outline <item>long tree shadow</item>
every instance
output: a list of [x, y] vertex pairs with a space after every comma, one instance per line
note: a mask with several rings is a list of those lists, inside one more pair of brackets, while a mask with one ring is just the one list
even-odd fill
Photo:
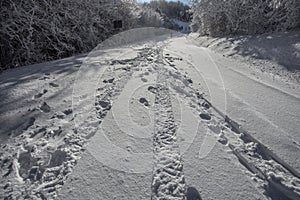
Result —
[[[56, 94], [61, 94], [64, 89], [72, 88], [72, 83], [71, 78], [76, 76], [78, 70], [81, 65], [85, 55], [77, 55], [79, 56], [43, 63], [7, 70], [0, 74], [0, 127], [0, 143], [1, 143], [8, 139], [13, 131], [15, 136], [22, 132], [24, 128], [30, 119], [38, 116], [40, 112], [28, 111], [24, 110], [32, 107], [32, 109], [40, 105], [38, 99], [44, 99], [44, 94], [48, 94], [47, 101], [51, 98], [49, 90], [52, 87], [48, 84], [57, 80], [53, 79], [59, 77], [60, 80], [64, 79], [68, 79], [68, 82], [55, 88], [56, 92], [52, 92], [52, 96]], [[21, 109], [24, 114], [21, 114]], [[44, 90], [40, 89], [44, 87]], [[15, 114], [8, 114], [13, 113]]]

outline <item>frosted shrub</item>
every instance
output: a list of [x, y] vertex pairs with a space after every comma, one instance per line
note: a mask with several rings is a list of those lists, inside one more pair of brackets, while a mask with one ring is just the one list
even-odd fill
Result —
[[0, 2], [0, 71], [9, 68], [61, 58], [79, 53], [86, 52], [93, 49], [97, 44], [111, 35], [122, 30], [114, 30], [113, 25], [113, 21], [123, 19], [123, 30], [130, 28], [136, 24], [132, 10], [132, 6], [135, 2], [132, 0], [56, 0], [6, 0]]
[[300, 3], [298, 0], [191, 0], [192, 4], [193, 20], [193, 25], [199, 25], [198, 32], [205, 36], [206, 34], [214, 36], [232, 34], [256, 34], [275, 31], [283, 31], [295, 28], [299, 25]]

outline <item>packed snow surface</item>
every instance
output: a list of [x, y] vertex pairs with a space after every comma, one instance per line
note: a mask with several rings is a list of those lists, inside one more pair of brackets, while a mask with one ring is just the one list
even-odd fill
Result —
[[[166, 31], [164, 35], [156, 29], [144, 29], [124, 33], [100, 45], [90, 54], [73, 57], [57, 61], [10, 70], [0, 74], [0, 161], [1, 167], [0, 199], [164, 199], [252, 199], [300, 199], [300, 93], [297, 70], [292, 72], [278, 67], [270, 67], [273, 61], [269, 59], [266, 65], [262, 66], [262, 60], [250, 62], [239, 57], [224, 56], [225, 50], [221, 52], [223, 43], [218, 41], [219, 47], [213, 50], [209, 45], [203, 48], [203, 39], [195, 35], [183, 36]], [[300, 50], [295, 43], [294, 59], [298, 58]], [[145, 34], [152, 38], [146, 40], [141, 40]], [[297, 62], [292, 69], [297, 68]]]

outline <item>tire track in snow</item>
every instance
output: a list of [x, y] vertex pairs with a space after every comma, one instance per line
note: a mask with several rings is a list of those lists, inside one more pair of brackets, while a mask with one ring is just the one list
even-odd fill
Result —
[[[14, 156], [7, 154], [6, 157], [15, 157], [13, 163], [9, 167], [10, 176], [7, 175], [6, 182], [11, 184], [6, 184], [4, 198], [20, 198], [26, 196], [29, 198], [46, 199], [55, 199], [58, 191], [66, 180], [67, 176], [72, 172], [72, 168], [76, 165], [81, 153], [89, 139], [92, 137], [92, 134], [87, 135], [86, 132], [90, 132], [90, 130], [84, 131], [83, 129], [90, 126], [101, 123], [104, 119], [110, 107], [108, 106], [102, 109], [102, 113], [97, 120], [93, 119], [93, 124], [87, 124], [87, 126], [80, 130], [75, 129], [70, 131], [63, 139], [63, 142], [59, 142], [60, 146], [60, 150], [54, 151], [62, 154], [52, 155], [52, 160], [54, 159], [59, 160], [59, 163], [54, 164], [54, 166], [46, 165], [37, 163], [36, 155], [32, 155], [30, 151], [30, 144], [23, 144], [21, 148], [27, 150], [27, 152], [22, 152], [25, 150], [18, 150], [18, 153]], [[106, 100], [110, 105], [112, 100], [118, 98], [118, 93], [130, 78], [132, 74], [132, 69], [139, 64], [137, 64], [128, 68], [115, 79], [113, 84], [109, 84], [100, 91], [103, 93], [104, 98], [96, 99], [95, 105], [97, 110], [99, 101]], [[30, 138], [31, 136], [30, 130], [27, 132], [22, 133], [23, 137], [28, 134]], [[21, 176], [21, 172], [26, 174], [28, 170], [29, 172], [28, 178], [25, 175]], [[41, 159], [46, 163], [48, 161], [43, 158]], [[13, 181], [16, 177], [19, 181]], [[41, 132], [38, 130], [33, 130], [36, 132]], [[46, 139], [44, 136], [43, 140]]]
[[[103, 122], [108, 112], [112, 106], [112, 102], [117, 99], [120, 93], [132, 76], [134, 69], [139, 66], [140, 62], [141, 55], [138, 55], [138, 57], [130, 59], [122, 60], [113, 60], [106, 64], [110, 64], [109, 68], [114, 71], [114, 66], [117, 64], [121, 64], [121, 66], [127, 66], [122, 68], [118, 75], [112, 79], [106, 80], [101, 77], [97, 83], [105, 83], [103, 87], [98, 87], [96, 91], [95, 104], [96, 112], [96, 116], [92, 115], [88, 120], [84, 126], [74, 130], [74, 133], [69, 134], [64, 140], [65, 142], [64, 147], [66, 150], [67, 158], [64, 162], [68, 164], [63, 175], [59, 175], [65, 180], [60, 181], [65, 182], [67, 176], [72, 172], [72, 169], [77, 163], [80, 158], [82, 151], [85, 147], [88, 142], [94, 135], [98, 125]], [[54, 182], [49, 185], [47, 184], [42, 184], [38, 189], [39, 193], [46, 193], [45, 196], [48, 196], [47, 192], [51, 191], [56, 197], [57, 188], [57, 184]], [[141, 51], [144, 52], [144, 50]]]
[[[58, 192], [77, 163], [80, 158], [81, 154], [89, 140], [93, 135], [93, 130], [105, 119], [107, 112], [112, 108], [112, 102], [117, 99], [122, 90], [131, 77], [133, 73], [145, 59], [144, 56], [150, 53], [148, 48], [139, 49], [138, 56], [134, 58], [123, 60], [114, 60], [102, 64], [110, 65], [108, 68], [115, 72], [115, 77], [107, 80], [100, 77], [99, 82], [103, 84], [97, 88], [95, 100], [96, 114], [92, 116], [84, 127], [80, 127], [80, 129], [66, 130], [59, 128], [58, 130], [54, 129], [48, 133], [48, 129], [41, 127], [35, 128], [24, 128], [21, 135], [17, 137], [9, 144], [2, 146], [4, 154], [0, 154], [0, 161], [2, 178], [0, 185], [3, 189], [3, 194], [0, 194], [4, 199], [21, 199], [25, 197], [32, 199], [55, 199]], [[47, 140], [50, 144], [57, 145], [50, 148], [57, 149], [52, 153], [47, 152]], [[30, 141], [36, 139], [36, 142], [28, 143], [24, 143], [24, 138], [30, 138]], [[54, 117], [55, 123], [59, 123], [62, 119]], [[72, 111], [63, 111], [68, 115], [73, 112]], [[37, 144], [42, 143], [42, 145]]]
[[155, 127], [153, 139], [154, 149], [154, 156], [155, 162], [153, 171], [152, 194], [152, 199], [185, 199], [185, 181], [183, 171], [183, 162], [180, 154], [179, 147], [177, 143], [176, 134], [177, 124], [176, 126], [172, 107], [171, 100], [168, 88], [165, 81], [166, 80], [165, 71], [161, 69], [158, 69], [159, 73], [158, 74], [156, 94], [155, 103]]
[[[169, 70], [169, 82], [172, 90], [173, 90], [185, 99], [186, 99], [188, 104], [199, 113], [199, 116], [206, 125], [212, 134], [215, 134], [218, 138], [218, 142], [231, 149], [232, 153], [237, 157], [239, 161], [247, 170], [253, 174], [253, 179], [261, 185], [259, 186], [266, 190], [266, 195], [274, 199], [288, 199], [296, 200], [300, 199], [300, 182], [299, 173], [286, 163], [263, 144], [257, 140], [246, 131], [242, 129], [240, 125], [235, 122], [216, 108], [201, 94], [190, 85], [186, 84], [188, 79], [187, 75], [183, 75], [177, 70]], [[221, 116], [216, 116], [211, 111], [213, 110]]]
[[[144, 48], [138, 50], [138, 56], [134, 58], [130, 59], [120, 60], [112, 60], [110, 63], [110, 70], [107, 70], [108, 74], [111, 70], [114, 72], [118, 71], [118, 75], [114, 74], [113, 78], [107, 78], [101, 77], [98, 82], [99, 86], [95, 94], [95, 102], [97, 122], [99, 124], [101, 124], [113, 106], [113, 102], [117, 99], [128, 82], [131, 78], [135, 70], [139, 70], [140, 65], [144, 62], [147, 55], [152, 53], [151, 50], [152, 44], [148, 47]], [[96, 131], [93, 131], [88, 134], [84, 134], [80, 136], [86, 141], [85, 142], [93, 137]], [[90, 126], [94, 126], [94, 118], [91, 122]], [[74, 135], [77, 141], [78, 136]], [[118, 65], [118, 67], [115, 66]]]

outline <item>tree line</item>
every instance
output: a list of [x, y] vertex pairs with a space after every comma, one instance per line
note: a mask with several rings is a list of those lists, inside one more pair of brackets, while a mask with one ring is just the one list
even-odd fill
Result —
[[277, 31], [287, 31], [299, 27], [300, 23], [300, 0], [189, 0], [192, 4], [192, 10], [193, 14], [192, 27], [193, 31], [196, 31], [203, 35], [209, 35], [216, 36], [232, 34], [258, 34]]
[[[172, 17], [179, 16], [183, 17], [180, 12], [188, 9], [181, 4], [169, 3], [161, 0], [157, 1], [158, 6], [154, 6], [155, 1], [149, 4], [139, 5], [136, 0], [25, 0], [4, 0], [0, 2], [0, 72], [5, 69], [53, 60], [78, 54], [90, 51], [102, 41], [119, 32], [137, 27], [142, 27], [149, 26], [174, 28], [169, 25], [170, 21], [167, 15]], [[122, 27], [116, 27], [117, 24]]]
[[218, 36], [232, 34], [257, 34], [269, 32], [290, 30], [300, 26], [300, 0], [190, 0], [192, 8], [182, 3], [163, 0], [157, 0], [146, 3], [140, 4], [135, 0], [25, 0], [2, 0], [0, 4], [0, 71], [11, 68], [58, 59], [90, 51], [102, 41], [119, 32], [138, 27], [163, 27], [177, 30], [178, 28], [171, 19], [176, 19], [187, 22], [191, 21], [192, 30], [203, 35]]
[[190, 8], [189, 6], [179, 1], [175, 2], [176, 1], [157, 0], [153, 0], [148, 3], [144, 3], [144, 6], [147, 6], [153, 9], [157, 12], [163, 16], [165, 16], [172, 19], [172, 18], [180, 20], [185, 22], [189, 22], [190, 18], [190, 11], [189, 13]]
[[[76, 54], [90, 51], [102, 41], [114, 34], [138, 26], [139, 21], [138, 17], [143, 12], [138, 7], [135, 0], [25, 0], [5, 0], [0, 2], [0, 71], [5, 69], [62, 58]], [[122, 28], [117, 30], [114, 26], [114, 20], [122, 20]]]

